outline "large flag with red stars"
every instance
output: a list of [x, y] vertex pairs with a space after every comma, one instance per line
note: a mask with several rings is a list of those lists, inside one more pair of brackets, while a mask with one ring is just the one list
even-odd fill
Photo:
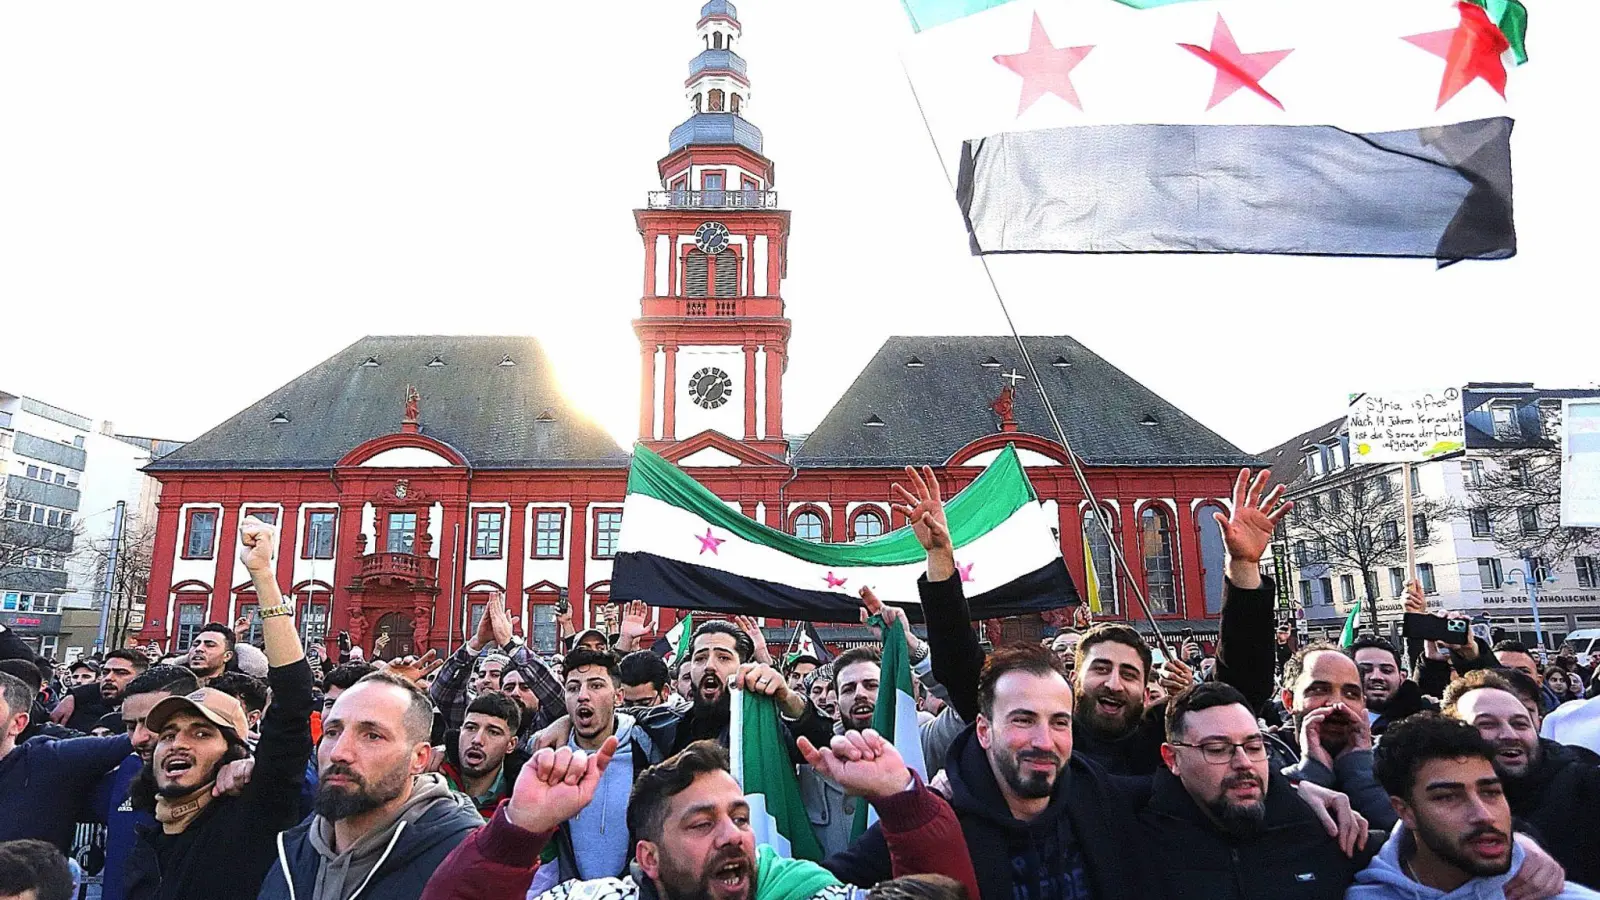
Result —
[[975, 252], [1219, 252], [1492, 259], [1514, 256], [1509, 72], [1525, 56], [1526, 10], [1515, 0], [1014, 0], [902, 0], [918, 33], [906, 52], [906, 64], [927, 122], [953, 175]]

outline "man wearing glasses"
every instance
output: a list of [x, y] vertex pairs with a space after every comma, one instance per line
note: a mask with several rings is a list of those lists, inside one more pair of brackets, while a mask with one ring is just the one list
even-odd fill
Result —
[[1364, 821], [1342, 828], [1338, 837], [1330, 837], [1322, 812], [1304, 803], [1282, 774], [1272, 770], [1266, 741], [1242, 694], [1225, 683], [1200, 683], [1172, 697], [1166, 708], [1166, 742], [1160, 750], [1167, 770], [1155, 773], [1151, 800], [1139, 816], [1156, 858], [1163, 860], [1162, 873], [1170, 897], [1218, 898], [1291, 896], [1296, 898], [1338, 900], [1383, 841], [1367, 839]]

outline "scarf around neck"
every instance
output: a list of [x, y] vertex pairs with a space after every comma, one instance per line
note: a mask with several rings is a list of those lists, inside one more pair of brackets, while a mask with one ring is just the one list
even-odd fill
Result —
[[826, 888], [839, 885], [839, 880], [831, 873], [814, 862], [780, 857], [770, 845], [762, 844], [757, 847], [757, 867], [755, 900], [804, 900], [813, 896]]
[[214, 799], [212, 795], [213, 783], [209, 782], [190, 794], [179, 798], [157, 797], [155, 815], [157, 822], [161, 824], [164, 834], [180, 834]]

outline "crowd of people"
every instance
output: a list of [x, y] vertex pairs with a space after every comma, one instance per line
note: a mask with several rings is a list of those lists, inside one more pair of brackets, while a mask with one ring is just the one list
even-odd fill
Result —
[[[908, 470], [898, 505], [928, 555], [919, 587], [922, 628], [863, 589], [861, 618], [879, 637], [902, 636], [920, 709], [917, 733], [886, 738], [872, 729], [882, 686], [897, 678], [872, 644], [822, 658], [770, 649], [753, 619], [702, 618], [680, 656], [637, 646], [651, 610], [629, 603], [615, 636], [594, 629], [562, 637], [559, 658], [536, 652], [497, 596], [458, 651], [368, 660], [342, 636], [336, 657], [303, 643], [274, 576], [274, 529], [250, 518], [241, 525], [241, 560], [260, 599], [260, 648], [244, 640], [246, 623], [206, 625], [180, 655], [120, 649], [60, 673], [0, 629], [0, 899], [67, 900], [88, 870], [106, 900], [839, 900], [854, 896], [927, 900], [1090, 900], [1094, 898], [1600, 898], [1600, 743], [1593, 731], [1592, 668], [1564, 655], [1547, 667], [1514, 643], [1300, 642], [1278, 623], [1274, 587], [1260, 563], [1287, 504], [1261, 473], [1240, 472], [1229, 514], [1217, 516], [1227, 551], [1225, 601], [1216, 642], [1185, 639], [1172, 654], [1126, 624], [1077, 619], [1043, 643], [988, 646], [973, 626], [934, 474]], [[729, 761], [734, 691], [771, 698], [779, 768], [792, 768], [819, 859], [792, 858], [754, 836], [767, 810], [749, 801]], [[78, 839], [88, 825], [99, 836], [87, 856]], [[906, 763], [914, 741], [926, 770]], [[1417, 585], [1407, 603], [1425, 610]]]

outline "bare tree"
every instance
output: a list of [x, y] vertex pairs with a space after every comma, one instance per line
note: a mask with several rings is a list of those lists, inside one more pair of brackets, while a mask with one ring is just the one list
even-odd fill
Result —
[[1397, 476], [1377, 466], [1356, 468], [1352, 476], [1335, 483], [1318, 486], [1317, 492], [1298, 495], [1286, 529], [1295, 564], [1301, 568], [1326, 564], [1331, 573], [1360, 572], [1364, 602], [1375, 630], [1378, 625], [1376, 568], [1403, 565], [1406, 560], [1406, 527], [1413, 527], [1417, 549], [1433, 544], [1439, 530], [1432, 524], [1449, 516], [1453, 508], [1449, 503], [1413, 496], [1413, 523], [1405, 522], [1403, 492]]
[[81, 522], [64, 528], [0, 517], [0, 573], [38, 567], [31, 564], [43, 556], [65, 557], [71, 554], [76, 537], [82, 534]]
[[1518, 449], [1490, 452], [1477, 468], [1476, 484], [1468, 487], [1468, 495], [1476, 532], [1489, 525], [1496, 547], [1522, 558], [1539, 558], [1548, 566], [1557, 565], [1600, 543], [1600, 529], [1562, 527], [1560, 519], [1561, 485], [1559, 454], [1547, 449]]
[[111, 536], [88, 542], [81, 547], [82, 560], [96, 573], [92, 589], [98, 602], [110, 602], [107, 614], [106, 649], [122, 647], [131, 631], [131, 619], [134, 611], [143, 607], [150, 575], [155, 537], [155, 523], [145, 523], [136, 514], [129, 514], [124, 522], [121, 543], [117, 545], [116, 568], [109, 597], [103, 596], [106, 574], [111, 565], [113, 542]]

